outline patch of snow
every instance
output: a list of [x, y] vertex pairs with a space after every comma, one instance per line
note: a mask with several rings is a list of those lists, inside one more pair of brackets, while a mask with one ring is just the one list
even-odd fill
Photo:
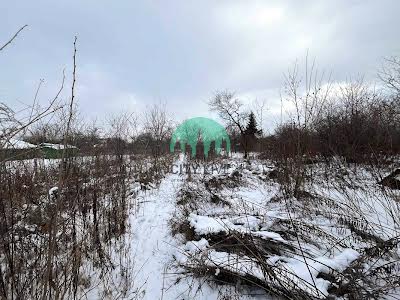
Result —
[[228, 220], [223, 220], [220, 218], [215, 218], [206, 216], [202, 216], [191, 213], [188, 218], [190, 224], [194, 229], [197, 234], [205, 234], [214, 233], [225, 232], [230, 229], [228, 228], [233, 228], [234, 224]]
[[331, 259], [325, 257], [321, 257], [316, 260], [321, 263], [321, 267], [319, 267], [320, 272], [329, 272], [329, 267], [339, 272], [341, 272], [346, 269], [349, 265], [351, 263], [359, 257], [360, 255], [357, 251], [349, 248], [347, 248], [342, 251], [342, 252]]
[[50, 188], [48, 192], [49, 196], [53, 196], [57, 193], [58, 189], [58, 187], [56, 186], [51, 188]]
[[3, 142], [0, 142], [0, 145], [2, 145], [2, 148], [7, 149], [29, 149], [36, 148], [37, 146], [24, 141], [12, 138], [12, 139], [7, 140], [3, 145]]
[[68, 149], [76, 149], [78, 148], [72, 145], [68, 145], [68, 144], [64, 147], [64, 145], [62, 144], [43, 143], [41, 143], [40, 146], [43, 147], [49, 148], [57, 150], [63, 150], [64, 148]]
[[244, 216], [234, 217], [230, 219], [232, 223], [236, 225], [243, 224], [244, 227], [249, 229], [250, 230], [256, 230], [259, 228], [261, 221], [260, 219], [254, 216], [248, 215]]
[[200, 239], [202, 240], [196, 241], [188, 241], [185, 246], [184, 249], [190, 253], [197, 253], [202, 251], [208, 248], [209, 246], [209, 245], [208, 241], [204, 238]]
[[[289, 277], [306, 291], [313, 294], [324, 297], [328, 294], [328, 289], [330, 282], [321, 278], [317, 278], [317, 275], [321, 272], [329, 273], [330, 269], [340, 272], [350, 265], [350, 263], [359, 257], [359, 253], [352, 249], [344, 249], [341, 253], [331, 258], [323, 256], [315, 259], [312, 259], [300, 257], [287, 259], [287, 263], [283, 264], [282, 266], [289, 271], [288, 277]], [[316, 286], [318, 291], [314, 290]]]
[[253, 235], [260, 237], [264, 239], [271, 239], [275, 240], [279, 242], [286, 242], [281, 236], [280, 234], [274, 232], [268, 231], [255, 231], [257, 232], [252, 232]]

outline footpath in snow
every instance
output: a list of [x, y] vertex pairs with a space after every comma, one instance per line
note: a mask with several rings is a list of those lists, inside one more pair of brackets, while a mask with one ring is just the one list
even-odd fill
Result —
[[170, 232], [169, 222], [175, 210], [175, 195], [178, 190], [182, 180], [178, 175], [173, 174], [169, 174], [162, 181], [158, 189], [151, 190], [139, 195], [136, 212], [131, 212], [130, 220], [132, 236], [130, 237], [131, 241], [135, 264], [135, 286], [140, 292], [139, 294], [145, 299], [171, 299], [164, 294], [173, 292], [176, 288], [167, 289], [171, 284], [167, 269], [172, 259], [173, 255], [177, 250], [175, 241]]
[[137, 203], [136, 210], [132, 210], [129, 221], [130, 225], [130, 234], [129, 238], [131, 245], [131, 252], [132, 259], [135, 263], [134, 272], [134, 281], [135, 293], [138, 299], [147, 299], [151, 300], [162, 299], [218, 299], [220, 295], [220, 290], [224, 290], [224, 288], [212, 288], [205, 280], [199, 280], [187, 275], [179, 274], [181, 270], [177, 266], [175, 257], [181, 253], [183, 245], [180, 240], [172, 236], [170, 222], [174, 216], [177, 209], [176, 204], [177, 194], [181, 188], [185, 180], [185, 176], [174, 174], [168, 174], [162, 181], [158, 188], [148, 191], [140, 193], [137, 199]]

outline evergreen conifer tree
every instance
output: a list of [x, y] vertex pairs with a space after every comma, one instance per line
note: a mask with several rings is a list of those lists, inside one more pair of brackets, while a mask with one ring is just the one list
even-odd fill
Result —
[[250, 136], [254, 136], [261, 134], [261, 129], [260, 131], [257, 127], [257, 120], [256, 122], [255, 116], [253, 112], [251, 112], [249, 116], [249, 120], [245, 130], [246, 135]]

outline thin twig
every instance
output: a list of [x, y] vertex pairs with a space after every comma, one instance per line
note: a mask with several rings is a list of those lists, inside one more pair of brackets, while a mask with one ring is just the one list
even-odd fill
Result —
[[19, 29], [11, 39], [0, 48], [0, 52], [1, 51], [7, 47], [8, 45], [12, 43], [12, 42], [24, 28], [25, 28], [29, 25], [25, 25]]

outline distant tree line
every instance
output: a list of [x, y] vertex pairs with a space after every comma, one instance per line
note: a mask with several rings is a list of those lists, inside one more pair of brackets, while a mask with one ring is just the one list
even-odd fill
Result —
[[342, 156], [349, 162], [357, 162], [381, 158], [387, 156], [395, 155], [400, 153], [400, 94], [396, 91], [391, 90], [391, 92], [377, 91], [373, 89], [360, 80], [346, 84], [333, 94], [313, 117], [307, 122], [297, 122], [295, 117], [277, 127], [274, 134], [264, 141], [266, 150], [275, 155], [290, 157], [301, 155], [310, 157], [318, 155], [328, 158], [332, 156]]
[[246, 158], [249, 151], [263, 152], [269, 158], [289, 158], [302, 157], [306, 159], [320, 157], [327, 159], [333, 156], [342, 156], [349, 162], [358, 162], [378, 159], [399, 154], [400, 150], [400, 60], [396, 58], [386, 59], [384, 66], [379, 74], [380, 82], [385, 85], [379, 89], [364, 82], [363, 78], [339, 84], [335, 84], [324, 78], [324, 73], [319, 73], [314, 62], [310, 64], [306, 58], [305, 76], [300, 76], [299, 65], [295, 64], [285, 77], [283, 101], [293, 107], [287, 119], [277, 126], [273, 133], [266, 136], [257, 127], [257, 123], [253, 112], [246, 112], [243, 103], [232, 92], [226, 91], [219, 92], [209, 103], [211, 111], [217, 111], [221, 119], [225, 121], [232, 137], [234, 150], [243, 151]]

